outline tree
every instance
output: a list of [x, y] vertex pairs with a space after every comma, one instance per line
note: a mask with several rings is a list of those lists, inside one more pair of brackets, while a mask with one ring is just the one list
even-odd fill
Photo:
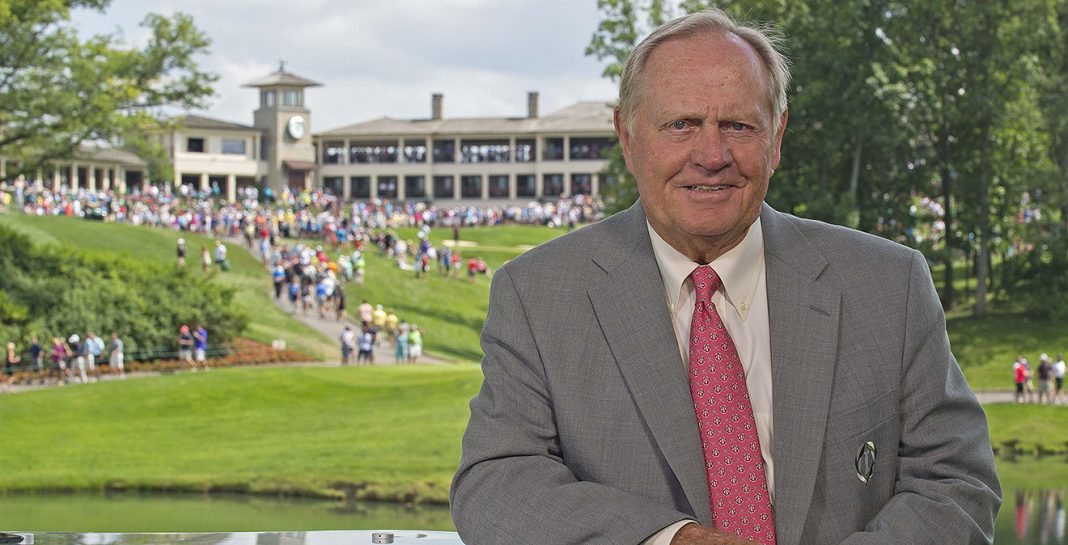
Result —
[[[872, 229], [885, 213], [888, 198], [894, 200], [889, 206], [905, 210], [909, 194], [903, 173], [901, 122], [878, 96], [898, 83], [878, 77], [877, 70], [888, 50], [876, 31], [883, 22], [885, 2], [861, 0], [800, 0], [788, 3], [781, 0], [684, 0], [676, 6], [663, 2], [643, 4], [627, 0], [600, 0], [599, 6], [605, 14], [586, 52], [608, 62], [603, 74], [617, 81], [624, 61], [644, 31], [637, 22], [646, 18], [652, 28], [676, 12], [693, 12], [715, 5], [747, 21], [773, 22], [787, 37], [787, 53], [793, 64], [794, 83], [790, 92], [790, 120], [783, 146], [783, 161], [770, 188], [768, 200], [780, 209], [807, 216]], [[617, 150], [606, 172], [619, 183], [614, 188], [618, 210], [632, 202], [637, 193]]]
[[[905, 91], [894, 98], [910, 126], [914, 186], [938, 188], [944, 210], [944, 246], [939, 256], [944, 268], [942, 302], [948, 310], [956, 305], [953, 264], [964, 254], [966, 241], [977, 240], [977, 274], [980, 278], [976, 314], [985, 313], [985, 293], [992, 233], [990, 197], [993, 183], [1012, 184], [1036, 175], [1043, 167], [1031, 161], [1019, 161], [1030, 145], [1017, 150], [995, 147], [1020, 145], [1029, 136], [1010, 133], [1020, 130], [1017, 120], [1029, 118], [1037, 105], [1030, 91], [1037, 75], [1038, 55], [1048, 47], [1053, 0], [941, 0], [934, 2], [904, 0], [891, 2], [886, 31], [894, 59], [889, 68]], [[1012, 169], [993, 161], [1012, 161]]]
[[[974, 253], [977, 284], [975, 315], [985, 314], [987, 290], [993, 286], [994, 250], [1046, 249], [1049, 236], [1063, 236], [1068, 229], [1068, 116], [1064, 91], [1068, 83], [1068, 1], [1049, 0], [680, 0], [677, 7], [657, 2], [660, 12], [691, 12], [715, 5], [746, 21], [773, 22], [785, 35], [786, 54], [792, 60], [789, 119], [780, 165], [766, 199], [777, 208], [803, 216], [840, 223], [920, 247], [929, 259], [943, 262], [942, 302], [947, 309], [955, 306], [954, 263]], [[637, 23], [651, 7], [632, 2], [602, 0], [606, 17], [589, 50], [608, 52], [599, 58], [618, 59], [604, 71], [611, 78], [640, 35]], [[1016, 213], [1025, 191], [1041, 202], [1044, 220], [1057, 215], [1057, 225], [1017, 226]], [[610, 168], [616, 180], [627, 180], [623, 162], [614, 158]], [[913, 228], [934, 233], [921, 243]], [[617, 191], [633, 193], [633, 183], [623, 182]], [[916, 210], [923, 196], [936, 200]]]
[[1059, 199], [1060, 220], [1062, 227], [1068, 228], [1068, 2], [1061, 1], [1056, 3], [1056, 12], [1053, 18], [1057, 31], [1047, 43], [1047, 48], [1041, 64], [1044, 69], [1039, 85], [1041, 89], [1039, 103], [1046, 121], [1045, 125], [1052, 141], [1049, 150], [1050, 159], [1057, 165], [1059, 171], [1057, 182], [1050, 196]]
[[177, 14], [170, 18], [149, 13], [142, 23], [151, 35], [142, 49], [123, 47], [119, 35], [99, 35], [82, 40], [69, 23], [72, 8], [105, 10], [111, 0], [0, 0], [0, 155], [18, 161], [14, 174], [31, 174], [55, 159], [69, 158], [82, 142], [99, 142], [122, 146], [126, 140], [157, 127], [165, 108], [202, 108], [213, 92], [211, 85], [218, 77], [199, 69], [194, 57], [206, 52], [209, 41], [186, 14]]
[[[618, 84], [624, 64], [644, 31], [639, 25], [638, 12], [645, 11], [648, 28], [655, 28], [668, 20], [674, 10], [662, 0], [652, 0], [647, 4], [638, 4], [632, 0], [598, 0], [598, 8], [605, 14], [584, 53], [608, 61], [602, 75]], [[612, 213], [625, 209], [635, 202], [638, 196], [635, 179], [627, 170], [620, 143], [616, 143], [609, 157], [609, 163], [601, 174], [612, 183], [602, 185], [607, 210]]]

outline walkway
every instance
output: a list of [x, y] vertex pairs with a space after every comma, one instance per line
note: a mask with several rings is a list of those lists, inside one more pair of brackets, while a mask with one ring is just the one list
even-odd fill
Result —
[[[317, 311], [313, 310], [308, 314], [293, 311], [287, 299], [282, 298], [274, 299], [272, 291], [271, 297], [275, 302], [276, 306], [297, 320], [335, 341], [340, 337], [345, 325], [349, 325], [358, 333], [361, 327], [350, 318], [339, 321], [331, 317], [320, 318]], [[394, 346], [391, 339], [383, 332], [380, 336], [380, 340], [375, 350], [375, 365], [394, 365]], [[417, 362], [421, 364], [444, 364], [448, 362], [438, 357], [426, 354], [425, 349], [423, 354]]]
[[[357, 334], [360, 330], [360, 326], [349, 317], [340, 321], [332, 317], [328, 314], [326, 318], [320, 318], [317, 310], [313, 310], [308, 314], [293, 311], [291, 304], [285, 296], [274, 300], [273, 285], [270, 296], [278, 308], [302, 323], [323, 334], [337, 343], [345, 325], [350, 325]], [[394, 357], [394, 345], [384, 332], [379, 337], [379, 342], [375, 349], [375, 365], [392, 365], [396, 364]], [[225, 239], [232, 244], [245, 250], [259, 263], [259, 257], [254, 249], [246, 246], [243, 239], [235, 237]], [[423, 354], [417, 362], [421, 364], [444, 364], [448, 361], [429, 354], [424, 350]], [[351, 310], [356, 310], [354, 305]]]

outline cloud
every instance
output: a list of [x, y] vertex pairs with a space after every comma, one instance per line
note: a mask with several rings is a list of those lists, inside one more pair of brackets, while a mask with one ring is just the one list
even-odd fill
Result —
[[215, 87], [218, 94], [207, 115], [249, 124], [259, 96], [240, 85], [275, 70], [279, 59], [284, 58], [290, 70], [324, 85], [307, 91], [306, 101], [312, 112], [315, 131], [387, 115], [395, 117], [423, 117], [429, 114], [430, 93], [445, 92], [447, 116], [525, 115], [527, 90], [540, 90], [543, 114], [580, 100], [610, 100], [616, 95], [612, 84], [600, 77], [602, 65], [582, 54], [599, 19], [594, 1], [546, 0], [301, 0], [116, 0], [104, 15], [78, 14], [74, 22], [83, 32], [108, 31], [120, 26], [129, 35], [147, 12], [187, 12], [212, 40], [211, 53], [200, 62], [221, 76]]

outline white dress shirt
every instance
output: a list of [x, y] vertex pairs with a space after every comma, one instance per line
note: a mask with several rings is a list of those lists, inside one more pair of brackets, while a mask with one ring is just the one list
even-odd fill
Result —
[[[763, 457], [769, 495], [774, 504], [774, 463], [771, 452], [773, 434], [772, 417], [772, 386], [770, 332], [762, 229], [759, 217], [738, 245], [709, 264], [723, 280], [723, 288], [712, 294], [712, 300], [736, 347], [743, 365]], [[664, 283], [664, 292], [683, 366], [689, 367], [689, 332], [695, 306], [695, 291], [689, 276], [699, 264], [694, 262], [664, 241], [652, 227], [648, 226], [654, 254]], [[644, 541], [642, 545], [668, 545], [678, 530], [692, 521], [684, 520], [665, 528]]]

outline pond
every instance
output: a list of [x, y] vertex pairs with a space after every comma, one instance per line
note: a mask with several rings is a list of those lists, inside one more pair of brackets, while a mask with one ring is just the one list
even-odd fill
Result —
[[1064, 501], [1068, 493], [1068, 489], [1030, 491], [1022, 490], [1006, 490], [1003, 504], [998, 516], [995, 535], [995, 545], [1059, 545], [1068, 543], [1065, 538], [1065, 514]]
[[409, 506], [387, 503], [354, 503], [232, 495], [186, 495], [125, 493], [105, 495], [85, 494], [62, 495], [58, 494], [0, 496], [0, 530], [24, 530], [58, 532], [223, 532], [330, 530], [401, 528], [427, 530], [454, 530], [447, 506]]
[[[0, 496], [0, 518], [5, 530], [25, 530], [59, 532], [223, 532], [406, 529], [453, 531], [453, 526], [446, 506], [409, 506], [381, 503], [351, 503], [241, 496], [138, 494], [127, 493], [111, 495], [74, 494], [58, 495]], [[1048, 490], [1006, 490], [1004, 503], [998, 517], [995, 544], [1000, 545], [1067, 545], [1065, 503], [1068, 498], [1068, 488]]]

